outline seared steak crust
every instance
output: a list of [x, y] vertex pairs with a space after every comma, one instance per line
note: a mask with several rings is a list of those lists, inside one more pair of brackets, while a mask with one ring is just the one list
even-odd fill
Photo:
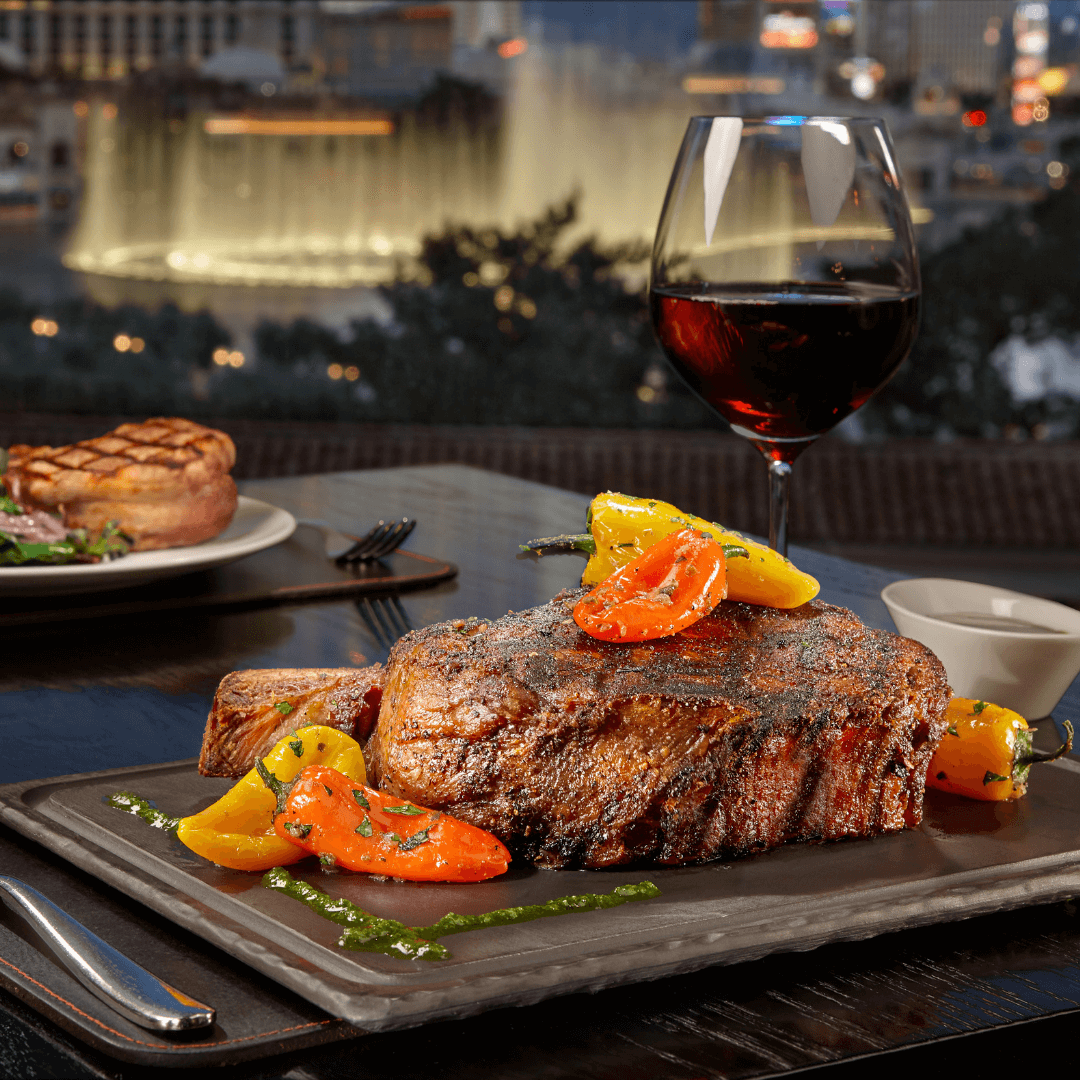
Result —
[[381, 665], [360, 669], [269, 669], [232, 672], [223, 679], [215, 695], [205, 730], [198, 771], [207, 776], [242, 777], [282, 738], [309, 723], [335, 727], [359, 740], [367, 739], [379, 710], [385, 673]]
[[724, 601], [711, 615], [674, 637], [630, 645], [603, 643], [584, 634], [570, 618], [577, 592], [482, 626], [441, 623], [403, 637], [391, 654], [383, 703], [367, 755], [383, 789], [493, 831], [515, 854], [545, 867], [605, 867], [644, 859], [673, 864], [746, 854], [790, 840], [821, 840], [898, 831], [920, 822], [926, 769], [945, 728], [943, 713], [950, 696], [942, 664], [922, 644], [865, 626], [847, 610], [814, 601], [790, 612]]

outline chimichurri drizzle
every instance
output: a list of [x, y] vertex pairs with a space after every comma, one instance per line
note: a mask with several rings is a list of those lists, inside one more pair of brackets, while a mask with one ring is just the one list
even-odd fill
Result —
[[397, 921], [373, 916], [346, 900], [333, 898], [305, 882], [296, 880], [284, 868], [278, 867], [267, 872], [263, 878], [263, 886], [280, 891], [305, 904], [318, 914], [346, 927], [338, 942], [339, 947], [429, 960], [448, 959], [452, 954], [432, 939], [451, 934], [497, 926], [510, 925], [558, 915], [615, 907], [625, 903], [653, 898], [660, 895], [660, 889], [648, 881], [616, 887], [611, 893], [572, 895], [551, 900], [541, 904], [506, 908], [474, 916], [462, 916], [451, 912], [430, 927], [410, 928]]
[[122, 791], [113, 794], [105, 800], [108, 805], [121, 811], [138, 817], [153, 827], [167, 831], [176, 831], [180, 819], [170, 817], [154, 807], [149, 801], [131, 792]]
[[421, 938], [417, 933], [398, 921], [374, 916], [346, 900], [333, 898], [308, 883], [294, 878], [283, 867], [277, 867], [266, 872], [261, 881], [265, 887], [281, 892], [303, 903], [322, 917], [346, 927], [338, 943], [342, 947], [364, 951], [379, 952], [415, 959], [435, 960], [449, 958], [450, 954], [444, 947], [433, 941]]
[[629, 902], [649, 899], [659, 896], [661, 891], [652, 882], [645, 881], [635, 884], [618, 886], [610, 894], [597, 893], [570, 895], [550, 900], [540, 904], [506, 908], [473, 916], [463, 916], [450, 912], [430, 927], [414, 928], [414, 933], [423, 938], [438, 938], [452, 934], [491, 927], [516, 924], [565, 914], [610, 908]]

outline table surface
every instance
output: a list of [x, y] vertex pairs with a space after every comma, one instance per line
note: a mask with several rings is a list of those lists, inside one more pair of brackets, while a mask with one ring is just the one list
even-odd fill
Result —
[[[234, 1071], [250, 1077], [343, 1078], [393, 1074], [398, 1077], [605, 1078], [759, 1078], [815, 1068], [835, 1077], [952, 1069], [1029, 1067], [1059, 1039], [1080, 1034], [1080, 920], [1071, 901], [911, 931], [628, 987], [340, 1043], [237, 1067]], [[372, 663], [386, 658], [351, 601], [227, 612], [179, 614], [21, 629], [0, 635], [0, 782], [179, 759], [197, 754], [208, 704], [222, 675], [242, 667], [332, 667]], [[345, 530], [363, 530], [378, 518], [415, 517], [419, 524], [407, 547], [457, 563], [460, 577], [402, 600], [412, 626], [473, 615], [487, 618], [542, 603], [581, 575], [579, 557], [518, 557], [517, 545], [527, 539], [581, 528], [586, 497], [462, 466], [430, 466], [245, 483], [241, 490], [304, 517], [325, 519]], [[0, 991], [0, 1076], [136, 1077], [145, 1072], [90, 1050]], [[83, 892], [119, 946], [140, 933], [170, 957], [183, 936], [119, 894], [107, 895], [91, 880], [0, 827], [0, 857], [4, 872], [33, 877], [44, 891]], [[795, 549], [794, 560], [822, 581], [822, 598], [853, 609], [868, 625], [893, 629], [878, 592], [901, 575]], [[251, 978], [235, 961], [205, 951], [203, 963], [220, 977]], [[1056, 713], [1080, 721], [1080, 695], [1074, 686]]]

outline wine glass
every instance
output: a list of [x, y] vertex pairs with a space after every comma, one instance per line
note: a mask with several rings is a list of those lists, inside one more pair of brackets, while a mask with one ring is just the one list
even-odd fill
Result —
[[920, 290], [917, 254], [907, 201], [886, 124], [880, 119], [788, 116], [757, 118], [692, 117], [679, 152], [660, 217], [652, 256], [650, 302], [655, 332], [668, 358], [690, 388], [765, 455], [770, 477], [770, 546], [786, 556], [789, 476], [796, 456], [861, 405], [893, 375], [909, 351], [917, 332]]

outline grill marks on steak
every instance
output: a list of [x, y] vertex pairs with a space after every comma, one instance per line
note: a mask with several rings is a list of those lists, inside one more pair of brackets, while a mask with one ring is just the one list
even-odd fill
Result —
[[791, 612], [725, 602], [711, 615], [674, 637], [628, 646], [590, 639], [569, 617], [576, 594], [466, 632], [444, 623], [408, 635], [393, 650], [380, 718], [367, 750], [381, 787], [423, 805], [442, 809], [497, 834], [518, 855], [547, 867], [601, 867], [645, 859], [679, 863], [750, 853], [793, 839], [816, 840], [890, 832], [919, 822], [927, 766], [945, 725], [943, 714], [949, 695], [943, 669], [934, 655], [916, 642], [867, 628], [847, 610], [813, 602]]
[[235, 446], [227, 434], [181, 418], [156, 418], [137, 424], [124, 424], [104, 436], [61, 447], [16, 445], [9, 448], [7, 469], [2, 478], [15, 501], [26, 508], [62, 513], [67, 529], [85, 528], [94, 536], [113, 519], [134, 541], [133, 550], [150, 550], [198, 543], [216, 536], [229, 525], [237, 505], [236, 485], [228, 474], [236, 459]]

